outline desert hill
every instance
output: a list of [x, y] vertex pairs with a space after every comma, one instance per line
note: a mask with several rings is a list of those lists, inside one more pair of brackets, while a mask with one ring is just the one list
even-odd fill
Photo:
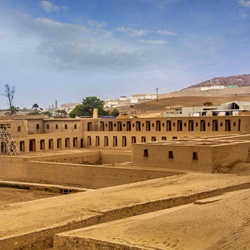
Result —
[[[160, 94], [158, 101], [154, 100], [137, 104], [132, 107], [122, 108], [129, 114], [135, 114], [139, 116], [145, 116], [150, 115], [155, 116], [161, 115], [168, 109], [172, 107], [182, 107], [203, 106], [203, 104], [207, 102], [211, 102], [214, 106], [218, 106], [224, 103], [229, 102], [235, 101], [250, 102], [250, 74], [243, 75], [224, 77], [219, 77], [208, 80], [198, 84], [193, 85], [182, 90], [164, 94]], [[212, 89], [202, 90], [201, 87], [211, 86], [215, 86], [218, 85], [223, 85], [226, 87], [223, 89]]]
[[[196, 84], [181, 90], [169, 93], [164, 94], [160, 94], [158, 102], [156, 100], [142, 103], [135, 105], [135, 110], [148, 110], [146, 111], [155, 110], [161, 111], [169, 107], [179, 106], [183, 107], [202, 106], [204, 102], [212, 102], [216, 106], [220, 105], [227, 102], [235, 101], [239, 101], [250, 102], [250, 74], [246, 74], [242, 75], [233, 76], [225, 77], [219, 77]], [[217, 85], [223, 85], [226, 87], [223, 89], [214, 89], [202, 90], [201, 87], [214, 86]]]
[[[249, 95], [250, 97], [250, 74], [245, 74], [241, 75], [232, 76], [224, 77], [218, 77], [195, 84], [181, 90], [169, 93], [161, 94], [160, 93], [159, 98], [164, 98], [176, 96], [228, 96]], [[223, 89], [213, 89], [203, 90], [200, 88], [205, 87], [218, 86], [222, 85], [226, 87]]]
[[158, 103], [156, 100], [150, 101], [135, 105], [133, 109], [135, 110], [148, 111], [162, 111], [169, 107], [174, 107], [178, 106], [182, 107], [203, 106], [203, 103], [208, 102], [212, 102], [214, 106], [217, 106], [227, 102], [236, 101], [250, 102], [250, 96], [226, 96], [222, 97], [216, 96], [172, 96], [174, 97], [163, 98], [158, 100]]
[[187, 88], [189, 88], [205, 87], [213, 85], [214, 86], [218, 85], [231, 86], [237, 86], [239, 87], [250, 86], [250, 74], [245, 74], [241, 75], [232, 76], [224, 77], [217, 77], [210, 80], [207, 80], [197, 84], [193, 85]]

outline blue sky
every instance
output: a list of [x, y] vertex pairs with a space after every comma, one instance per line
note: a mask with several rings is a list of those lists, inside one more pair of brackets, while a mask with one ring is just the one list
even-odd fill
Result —
[[[42, 107], [47, 107], [57, 100], [59, 105], [64, 103], [75, 102], [80, 102], [87, 96], [96, 96], [102, 99], [118, 97], [122, 95], [129, 96], [140, 93], [155, 93], [155, 88], [159, 87], [159, 93], [171, 92], [214, 77], [225, 76], [250, 73], [250, 0], [51, 0], [47, 1], [33, 0], [0, 0], [0, 90], [3, 94], [5, 83], [16, 86], [15, 105], [21, 107], [30, 107], [36, 102]], [[1, 94], [0, 99], [0, 108], [5, 108], [8, 100]]]

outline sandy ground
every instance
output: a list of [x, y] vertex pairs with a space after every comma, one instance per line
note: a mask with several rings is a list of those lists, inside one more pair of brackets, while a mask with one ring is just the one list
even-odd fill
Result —
[[0, 206], [4, 205], [17, 203], [35, 200], [40, 199], [57, 196], [61, 195], [61, 194], [49, 192], [34, 190], [27, 190], [21, 189], [7, 188], [3, 187], [5, 188], [0, 188], [0, 198], [1, 196], [0, 202]]
[[[125, 245], [129, 247], [136, 247], [144, 249], [170, 249], [179, 250], [183, 249], [187, 250], [200, 249], [198, 250], [235, 249], [239, 250], [250, 249], [250, 190], [248, 189], [229, 193], [195, 203], [169, 209], [159, 211], [99, 225], [62, 234], [68, 236], [73, 237], [79, 241], [84, 238], [91, 239]], [[70, 243], [67, 249], [72, 249]]]
[[[1, 240], [8, 236], [28, 234], [34, 231], [44, 230], [53, 226], [64, 225], [78, 221], [83, 221], [91, 217], [129, 207], [131, 208], [140, 204], [151, 204], [156, 201], [171, 201], [176, 198], [189, 197], [197, 193], [206, 194], [213, 190], [217, 190], [221, 188], [227, 188], [244, 184], [249, 185], [249, 176], [222, 175], [190, 173], [182, 176], [175, 176], [136, 183], [81, 193], [26, 202], [15, 204], [0, 206], [0, 250], [1, 248]], [[192, 223], [188, 230], [193, 230]], [[208, 212], [204, 211], [205, 215]]]

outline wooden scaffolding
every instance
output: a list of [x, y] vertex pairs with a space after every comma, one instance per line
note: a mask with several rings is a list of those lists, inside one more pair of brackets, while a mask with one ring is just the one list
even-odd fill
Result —
[[9, 133], [10, 124], [0, 124], [0, 154], [11, 155], [15, 155], [20, 154], [20, 153], [17, 147], [16, 143], [12, 137], [11, 136], [10, 131]]

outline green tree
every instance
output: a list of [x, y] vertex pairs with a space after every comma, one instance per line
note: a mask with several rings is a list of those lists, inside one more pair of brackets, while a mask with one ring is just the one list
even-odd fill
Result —
[[52, 115], [53, 114], [49, 111], [45, 111], [41, 113], [44, 114], [44, 115], [49, 117], [49, 119]]
[[69, 115], [71, 118], [75, 118], [77, 116], [92, 116], [94, 108], [97, 108], [98, 110], [98, 114], [101, 115], [107, 115], [107, 111], [104, 110], [104, 101], [101, 100], [95, 96], [91, 96], [89, 97], [85, 97], [87, 98], [83, 99], [82, 103], [76, 106], [69, 114]]
[[67, 113], [65, 110], [56, 110], [56, 117], [61, 118], [66, 118], [68, 114]]
[[111, 110], [108, 111], [108, 115], [113, 116], [117, 116], [115, 117], [119, 116], [119, 111], [116, 107], [115, 109]]

